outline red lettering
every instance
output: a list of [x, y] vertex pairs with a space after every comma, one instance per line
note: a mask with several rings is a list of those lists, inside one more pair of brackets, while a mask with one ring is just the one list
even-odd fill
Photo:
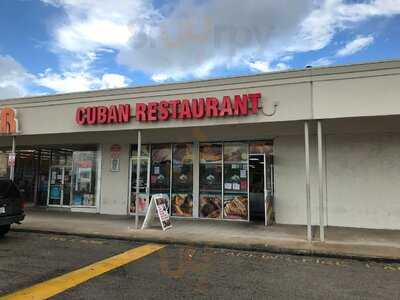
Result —
[[17, 131], [17, 123], [15, 119], [15, 113], [14, 109], [5, 107], [7, 108], [5, 108], [1, 109], [1, 125], [0, 132], [5, 133], [16, 133]]
[[108, 112], [108, 116], [107, 123], [109, 124], [118, 123], [118, 114], [117, 107], [115, 105], [111, 105], [109, 108]]
[[195, 99], [192, 99], [192, 114], [195, 119], [199, 119], [204, 118], [205, 114], [205, 103], [204, 98], [199, 98], [199, 100]]
[[239, 116], [244, 116], [248, 115], [248, 96], [244, 94], [242, 98], [240, 95], [235, 95], [234, 98], [234, 115]]
[[78, 125], [85, 125], [87, 123], [86, 116], [86, 109], [82, 107], [81, 107], [77, 109], [76, 112], [75, 120]]
[[148, 121], [157, 121], [158, 117], [157, 111], [158, 103], [156, 102], [149, 102], [147, 106], [148, 110], [147, 111], [147, 117]]
[[159, 107], [160, 112], [159, 117], [160, 120], [165, 121], [169, 119], [169, 109], [168, 111], [169, 106], [169, 102], [167, 101], [161, 101]]
[[251, 102], [252, 102], [252, 112], [253, 114], [257, 114], [259, 105], [259, 102], [261, 98], [261, 93], [255, 93], [253, 94], [249, 94], [248, 97], [249, 97]]
[[206, 116], [209, 117], [217, 117], [218, 115], [218, 99], [214, 97], [207, 97], [206, 100]]
[[136, 109], [135, 107], [136, 115], [136, 120], [140, 122], [146, 122], [147, 120], [147, 115], [146, 113], [147, 109], [147, 105], [143, 103], [136, 103]]
[[97, 111], [96, 107], [89, 107], [87, 108], [86, 109], [86, 114], [87, 124], [90, 125], [94, 125], [96, 123], [97, 119], [96, 113]]
[[226, 115], [231, 116], [233, 115], [232, 105], [230, 96], [224, 96], [222, 102], [221, 109], [219, 115], [220, 116], [222, 117]]
[[118, 122], [121, 123], [125, 123], [129, 122], [131, 113], [130, 105], [128, 104], [122, 105], [124, 104], [120, 104], [118, 107]]
[[97, 123], [100, 124], [105, 124], [107, 121], [107, 114], [108, 110], [107, 107], [103, 106], [99, 106], [98, 108], [97, 106]]
[[172, 107], [172, 117], [173, 119], [177, 119], [178, 117], [178, 105], [180, 104], [180, 100], [173, 100], [169, 101], [169, 102]]
[[180, 119], [191, 119], [192, 117], [191, 109], [190, 108], [190, 104], [189, 100], [185, 99], [183, 99], [181, 104]]

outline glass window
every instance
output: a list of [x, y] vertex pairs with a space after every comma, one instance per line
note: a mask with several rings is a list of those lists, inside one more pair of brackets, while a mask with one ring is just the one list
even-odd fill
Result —
[[199, 200], [199, 214], [201, 218], [222, 218], [222, 144], [200, 144], [200, 171], [199, 180], [200, 178], [199, 187], [200, 191]]
[[171, 146], [168, 144], [154, 144], [151, 148], [151, 161], [150, 180], [150, 184], [151, 194], [155, 194], [160, 193], [166, 194], [170, 197], [170, 184], [171, 162]]
[[237, 219], [248, 220], [248, 144], [244, 143], [226, 143], [224, 146], [224, 182], [223, 217], [226, 219]]
[[73, 198], [72, 205], [77, 206], [96, 206], [96, 182], [97, 174], [96, 151], [77, 151], [73, 153], [73, 177], [72, 184], [73, 188], [72, 195]]
[[[150, 149], [149, 145], [145, 144], [142, 144], [141, 147], [141, 156], [145, 157], [149, 157]], [[132, 145], [131, 148], [131, 157], [133, 157], [137, 156], [137, 145]]]
[[192, 144], [175, 144], [172, 148], [173, 167], [172, 180], [171, 214], [175, 216], [192, 217], [193, 215], [193, 148]]
[[0, 177], [8, 177], [8, 158], [9, 154], [7, 153], [0, 152]]

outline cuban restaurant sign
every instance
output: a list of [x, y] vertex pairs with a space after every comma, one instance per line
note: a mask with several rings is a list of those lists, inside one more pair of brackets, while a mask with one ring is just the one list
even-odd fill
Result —
[[119, 124], [128, 123], [133, 117], [139, 122], [152, 122], [174, 120], [185, 120], [242, 116], [246, 116], [258, 113], [262, 96], [261, 93], [251, 93], [247, 94], [230, 96], [224, 96], [220, 98], [214, 97], [209, 97], [189, 99], [163, 100], [158, 102], [138, 103], [135, 104], [135, 116], [131, 115], [132, 109], [130, 104], [124, 104], [105, 106], [95, 106], [81, 107], [77, 108], [75, 118], [76, 123], [80, 125], [113, 124]]
[[4, 108], [0, 108], [0, 134], [6, 135], [19, 133], [18, 132], [18, 120], [16, 117], [16, 110], [12, 108], [8, 107], [2, 107]]

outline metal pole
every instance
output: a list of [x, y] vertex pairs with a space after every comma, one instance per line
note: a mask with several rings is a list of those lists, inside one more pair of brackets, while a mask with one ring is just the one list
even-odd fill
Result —
[[39, 180], [40, 172], [41, 154], [41, 149], [37, 150], [37, 159], [36, 159], [34, 175], [35, 176], [34, 185], [34, 204], [37, 205], [38, 205], [37, 201], [38, 191]]
[[307, 209], [306, 213], [307, 217], [307, 239], [310, 243], [312, 241], [312, 237], [311, 216], [311, 204], [310, 183], [310, 159], [309, 134], [309, 130], [308, 121], [305, 121], [304, 125], [305, 147], [305, 163], [306, 191], [306, 203]]
[[10, 167], [10, 180], [14, 181], [15, 173], [16, 155], [16, 137], [14, 136], [12, 136], [12, 147], [11, 156], [12, 154], [14, 158], [14, 162], [13, 163]]
[[138, 205], [138, 198], [140, 191], [140, 165], [141, 145], [141, 132], [142, 131], [138, 130], [137, 137], [138, 138], [137, 145], [137, 155], [136, 182], [136, 186], [135, 205], [135, 226], [137, 230], [139, 227]]
[[318, 164], [319, 186], [319, 210], [320, 232], [320, 242], [324, 242], [325, 238], [325, 234], [324, 229], [325, 231], [324, 222], [324, 209], [323, 188], [323, 170], [322, 149], [322, 123], [319, 119], [318, 122]]

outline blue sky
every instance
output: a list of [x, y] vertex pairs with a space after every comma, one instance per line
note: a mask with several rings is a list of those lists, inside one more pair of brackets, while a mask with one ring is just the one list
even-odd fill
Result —
[[308, 65], [323, 66], [400, 58], [400, 0], [246, 0], [153, 0], [1, 0], [0, 6], [0, 98], [5, 99], [33, 95], [71, 92], [210, 78], [225, 76], [233, 76], [302, 68]]

